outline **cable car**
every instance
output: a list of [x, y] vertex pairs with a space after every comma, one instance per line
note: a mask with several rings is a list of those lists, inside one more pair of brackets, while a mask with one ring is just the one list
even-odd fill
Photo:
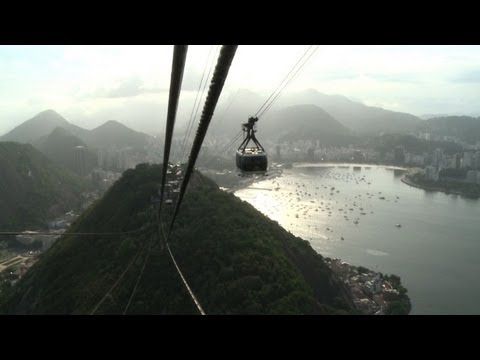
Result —
[[[257, 174], [265, 174], [267, 170], [268, 164], [267, 154], [262, 146], [256, 138], [254, 133], [256, 132], [255, 123], [258, 121], [258, 117], [250, 117], [247, 123], [242, 124], [242, 129], [246, 134], [244, 139], [237, 150], [236, 155], [236, 165], [242, 175]], [[247, 147], [247, 146], [251, 139], [255, 145], [254, 147]]]

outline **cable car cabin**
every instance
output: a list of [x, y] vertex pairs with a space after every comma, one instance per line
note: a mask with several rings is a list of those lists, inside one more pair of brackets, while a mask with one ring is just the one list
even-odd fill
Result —
[[[236, 165], [243, 175], [254, 174], [263, 174], [267, 171], [268, 163], [267, 155], [264, 149], [255, 136], [256, 129], [255, 128], [255, 124], [258, 120], [258, 118], [250, 117], [247, 123], [242, 124], [242, 128], [246, 135], [236, 152]], [[250, 141], [254, 141], [255, 147], [246, 147]]]
[[237, 150], [236, 157], [236, 167], [244, 173], [262, 173], [266, 172], [268, 164], [267, 155], [263, 150], [256, 148], [246, 148], [244, 152]]

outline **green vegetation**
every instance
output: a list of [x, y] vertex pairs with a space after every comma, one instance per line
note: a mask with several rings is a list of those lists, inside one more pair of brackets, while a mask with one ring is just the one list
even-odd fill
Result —
[[36, 142], [35, 147], [37, 148], [51, 160], [77, 174], [82, 175], [88, 174], [97, 164], [97, 156], [92, 151], [88, 150], [86, 144], [77, 137], [73, 135], [67, 130], [57, 126], [52, 133]]
[[461, 179], [465, 179], [468, 171], [469, 169], [466, 168], [462, 169], [446, 168], [448, 169], [443, 169], [439, 171], [439, 176], [442, 177], [447, 177]]
[[411, 303], [409, 298], [407, 294], [407, 289], [402, 286], [400, 277], [396, 275], [392, 274], [393, 275], [385, 275], [384, 278], [386, 280], [392, 285], [392, 287], [398, 291], [400, 295], [399, 299], [389, 302], [389, 306], [386, 310], [386, 315], [408, 315], [411, 310]]
[[45, 228], [48, 220], [57, 215], [80, 205], [80, 195], [87, 185], [84, 181], [65, 169], [58, 167], [32, 146], [9, 142], [0, 142], [0, 167], [2, 171], [0, 179], [0, 229], [6, 231], [23, 230], [27, 228]]
[[445, 117], [433, 118], [423, 122], [421, 128], [424, 130], [440, 136], [454, 136], [464, 141], [474, 144], [480, 139], [480, 118], [476, 118], [467, 116], [447, 116]]
[[364, 273], [368, 273], [370, 270], [362, 266], [358, 266], [357, 269], [357, 270], [360, 274]]
[[402, 286], [401, 284], [401, 280], [399, 276], [392, 274], [390, 275], [385, 275], [384, 278], [386, 280], [392, 285], [392, 287], [399, 291], [400, 294], [403, 295], [407, 293], [407, 289]]
[[403, 147], [406, 151], [415, 154], [431, 153], [438, 148], [442, 148], [446, 154], [451, 155], [462, 151], [462, 147], [459, 145], [451, 142], [439, 141], [431, 141], [423, 139], [420, 139], [411, 135], [399, 134], [387, 134], [377, 137], [369, 137], [365, 139], [365, 146], [370, 147], [381, 153], [385, 153], [399, 146]]
[[[196, 172], [192, 178], [170, 240], [170, 247], [189, 284], [208, 314], [353, 314], [353, 304], [347, 289], [333, 274], [323, 260], [311, 247], [307, 241], [295, 237], [257, 211], [250, 205], [231, 194], [220, 191], [215, 183]], [[118, 314], [123, 312], [142, 267], [146, 254], [145, 247], [152, 246], [148, 262], [128, 314], [197, 314], [197, 310], [186, 292], [170, 258], [157, 235], [156, 212], [150, 203], [151, 195], [156, 193], [161, 175], [161, 166], [141, 164], [134, 170], [127, 170], [119, 181], [114, 184], [100, 201], [90, 208], [73, 224], [69, 230], [89, 232], [126, 231], [142, 228], [141, 232], [119, 236], [64, 236], [56, 242], [15, 286], [7, 297], [0, 301], [0, 312], [22, 314], [89, 314], [137, 253], [139, 255], [126, 275], [98, 310], [96, 314]], [[165, 208], [162, 221], [168, 229], [171, 208]]]

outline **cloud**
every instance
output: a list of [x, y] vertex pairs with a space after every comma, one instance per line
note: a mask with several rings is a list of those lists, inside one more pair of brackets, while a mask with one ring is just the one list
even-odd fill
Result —
[[408, 73], [386, 74], [386, 73], [369, 73], [364, 75], [376, 81], [386, 82], [407, 83], [417, 84], [423, 82], [418, 78], [421, 76], [420, 74]]
[[105, 97], [112, 98], [127, 97], [131, 97], [136, 96], [141, 94], [154, 93], [159, 93], [169, 91], [165, 88], [157, 88], [153, 87], [151, 88], [145, 87], [143, 81], [139, 78], [135, 77], [125, 80], [116, 87], [117, 88], [110, 89]]
[[28, 106], [32, 106], [34, 107], [40, 105], [41, 105], [45, 102], [44, 101], [41, 97], [32, 97], [25, 101]]
[[[361, 76], [359, 72], [346, 69], [332, 69], [324, 68], [315, 72], [311, 69], [309, 70], [307, 69], [305, 70], [306, 76], [313, 78], [316, 81], [325, 81], [346, 80], [350, 80], [358, 78]], [[304, 72], [300, 70], [299, 75], [300, 75]]]
[[361, 76], [359, 73], [350, 71], [325, 71], [316, 74], [316, 79], [319, 80], [324, 80], [328, 81], [333, 80], [349, 80], [353, 79], [358, 78]]
[[[186, 68], [182, 82], [182, 91], [199, 91], [200, 83], [201, 79], [204, 85], [207, 80], [206, 90], [210, 84], [210, 79], [212, 77], [213, 69], [209, 72], [208, 70], [201, 72], [195, 68]], [[206, 78], [210, 73], [210, 78]], [[203, 79], [201, 78], [203, 74]]]
[[447, 79], [451, 81], [451, 82], [462, 83], [480, 83], [480, 70], [477, 69], [473, 70], [463, 71], [452, 76]]
[[118, 84], [112, 87], [108, 88], [102, 87], [87, 93], [81, 97], [88, 98], [124, 98], [133, 97], [144, 94], [157, 93], [168, 92], [168, 88], [150, 87], [145, 87], [143, 80], [138, 77], [131, 77], [123, 80]]

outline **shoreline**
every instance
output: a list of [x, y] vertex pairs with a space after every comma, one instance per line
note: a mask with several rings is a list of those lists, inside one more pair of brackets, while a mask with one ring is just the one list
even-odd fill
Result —
[[315, 163], [303, 162], [293, 162], [292, 164], [293, 168], [297, 168], [320, 167], [361, 167], [363, 168], [382, 167], [389, 170], [398, 170], [407, 171], [410, 169], [408, 168], [394, 165], [380, 164], [359, 163], [337, 162], [338, 163], [330, 162]]
[[[365, 267], [352, 265], [343, 261], [338, 258], [332, 258], [324, 257], [324, 261], [331, 270], [342, 282], [347, 288], [357, 310], [363, 315], [409, 315], [412, 307], [410, 298], [407, 294], [407, 290], [402, 286], [400, 278], [394, 274], [390, 275], [386, 275], [378, 271], [374, 271]], [[394, 280], [392, 283], [390, 279]]]
[[253, 177], [247, 181], [231, 187], [224, 191], [226, 191], [232, 193], [234, 193], [240, 190], [248, 189], [251, 186], [257, 182], [273, 179], [274, 179], [283, 175], [283, 170], [279, 170], [281, 171], [273, 173], [262, 177], [263, 178], [257, 178]]
[[233, 186], [227, 188], [225, 191], [230, 193], [234, 193], [237, 191], [245, 189], [258, 182], [259, 182], [272, 179], [279, 177], [283, 175], [283, 168], [276, 168], [274, 172], [268, 173], [269, 174], [265, 176], [263, 175], [258, 177], [254, 176], [250, 177], [251, 178], [247, 177], [242, 178], [246, 181], [241, 181], [237, 184]]
[[441, 187], [436, 187], [421, 185], [412, 181], [412, 180], [407, 177], [408, 174], [406, 174], [402, 176], [401, 180], [404, 184], [426, 191], [437, 192], [441, 192], [447, 195], [453, 194], [462, 196], [469, 199], [479, 199], [479, 197], [475, 197], [469, 196], [462, 192], [463, 191], [455, 190], [447, 190]]
[[275, 167], [268, 170], [266, 175], [262, 175], [258, 174], [246, 176], [241, 176], [235, 171], [231, 170], [227, 173], [219, 173], [218, 171], [204, 168], [199, 168], [197, 169], [201, 174], [214, 181], [219, 187], [223, 191], [230, 193], [234, 193], [237, 191], [245, 189], [258, 182], [267, 180], [274, 179], [283, 175], [284, 167]]

